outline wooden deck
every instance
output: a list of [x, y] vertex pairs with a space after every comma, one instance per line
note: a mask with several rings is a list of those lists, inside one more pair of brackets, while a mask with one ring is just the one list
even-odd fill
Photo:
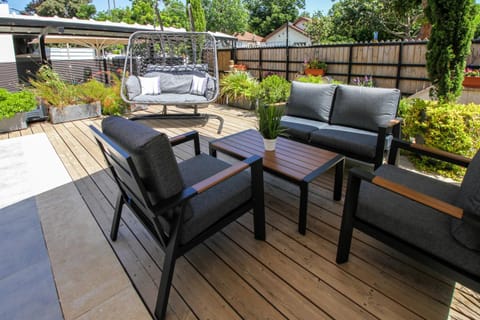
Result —
[[[350, 262], [340, 266], [335, 263], [336, 247], [343, 203], [332, 201], [333, 173], [329, 173], [314, 180], [310, 188], [307, 233], [304, 237], [297, 232], [299, 188], [270, 175], [265, 175], [267, 231], [267, 242], [255, 241], [252, 231], [252, 214], [246, 215], [177, 261], [167, 319], [321, 319], [325, 318], [346, 319], [480, 319], [480, 294], [454, 283], [362, 233], [355, 231]], [[66, 167], [83, 199], [105, 235], [109, 233], [117, 189], [88, 128], [90, 124], [100, 125], [100, 119], [53, 125], [46, 123], [34, 123], [26, 130], [0, 135], [0, 140], [44, 131]], [[131, 213], [126, 209], [117, 242], [110, 244], [148, 308], [152, 310], [163, 263], [163, 253]], [[207, 153], [209, 140], [255, 127], [255, 120], [250, 112], [219, 106], [209, 106], [208, 112], [219, 114], [225, 118], [225, 126], [221, 136], [216, 133], [218, 122], [213, 119], [208, 122], [149, 120], [148, 124], [172, 136], [195, 129], [201, 133], [201, 150]], [[194, 148], [189, 144], [174, 148], [179, 160], [191, 157]], [[234, 161], [220, 153], [219, 158]]]

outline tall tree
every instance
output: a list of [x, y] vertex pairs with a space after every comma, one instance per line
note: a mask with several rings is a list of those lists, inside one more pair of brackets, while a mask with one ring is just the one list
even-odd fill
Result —
[[250, 31], [263, 36], [267, 35], [282, 25], [289, 21], [292, 22], [298, 18], [300, 10], [305, 8], [305, 0], [279, 0], [275, 1], [267, 0], [244, 0], [245, 5], [250, 14], [249, 21], [249, 25]]
[[198, 32], [206, 31], [206, 22], [204, 10], [203, 11], [201, 0], [188, 0], [186, 1], [187, 11], [187, 16], [190, 17], [189, 12], [190, 9], [191, 11], [191, 17], [193, 25], [193, 26], [190, 26], [190, 22], [188, 28], [194, 27], [193, 28], [194, 30]]
[[24, 12], [28, 14], [33, 14], [35, 13], [41, 16], [55, 16], [68, 18], [77, 17], [79, 12], [84, 16], [89, 14], [93, 12], [94, 6], [90, 6], [91, 0], [32, 0], [25, 8]]
[[332, 22], [332, 34], [351, 38], [357, 41], [368, 41], [372, 40], [373, 32], [378, 32], [380, 39], [402, 39], [415, 37], [419, 32], [424, 15], [420, 0], [340, 0], [334, 4], [329, 12]]
[[237, 32], [242, 32], [246, 30], [248, 19], [248, 12], [243, 4], [241, 0], [201, 0], [205, 11], [207, 30], [224, 32], [230, 34]]
[[160, 13], [164, 26], [170, 27], [181, 28], [187, 28], [187, 22], [186, 9], [183, 1], [177, 0], [163, 0], [165, 6]]
[[460, 96], [462, 89], [462, 82], [464, 78], [465, 60], [470, 51], [471, 43], [473, 36], [475, 24], [476, 8], [474, 0], [428, 0], [428, 5], [426, 9], [427, 16], [432, 26], [431, 36], [427, 46], [427, 67], [430, 79], [435, 88], [437, 98], [441, 101], [449, 102], [454, 101]]

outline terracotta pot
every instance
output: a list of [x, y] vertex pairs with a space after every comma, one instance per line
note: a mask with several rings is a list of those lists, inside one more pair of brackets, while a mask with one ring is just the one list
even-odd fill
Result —
[[466, 76], [464, 77], [463, 86], [465, 87], [480, 88], [480, 77], [476, 77]]
[[305, 75], [322, 76], [326, 73], [325, 72], [324, 69], [314, 69], [306, 68], [304, 71]]

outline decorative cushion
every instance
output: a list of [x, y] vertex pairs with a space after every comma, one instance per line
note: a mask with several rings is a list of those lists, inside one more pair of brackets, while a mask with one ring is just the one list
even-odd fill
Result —
[[142, 89], [140, 81], [138, 77], [133, 75], [128, 77], [125, 83], [128, 99], [132, 99], [142, 94]]
[[345, 85], [339, 85], [337, 88], [332, 113], [330, 120], [332, 124], [347, 126], [371, 131], [378, 132], [378, 127], [385, 124], [390, 120], [394, 119], [397, 113], [400, 96], [400, 91], [397, 89], [373, 88]]
[[140, 81], [141, 87], [141, 93], [147, 95], [156, 95], [160, 94], [160, 87], [159, 82], [160, 78], [158, 77], [138, 77]]
[[[456, 203], [466, 211], [480, 218], [480, 152], [477, 152], [468, 167], [460, 188], [460, 192]], [[466, 247], [480, 252], [480, 230], [479, 226], [471, 225], [459, 219], [451, 218], [451, 234], [455, 239]]]
[[291, 88], [291, 93], [287, 104], [286, 115], [302, 117], [321, 121], [328, 122], [329, 120], [330, 111], [334, 96], [336, 87], [336, 85], [328, 84], [321, 84], [305, 83], [294, 81], [293, 80]]
[[200, 77], [193, 75], [192, 77], [192, 81], [190, 91], [191, 94], [203, 96], [205, 95], [205, 92], [207, 87], [207, 83], [208, 79], [204, 77]]
[[103, 132], [129, 153], [138, 172], [140, 177], [143, 181], [148, 193], [149, 198], [153, 205], [157, 204], [161, 201], [177, 194], [183, 190], [183, 180], [181, 175], [169, 140], [166, 135], [140, 123], [115, 116], [105, 118], [102, 122], [102, 128]]

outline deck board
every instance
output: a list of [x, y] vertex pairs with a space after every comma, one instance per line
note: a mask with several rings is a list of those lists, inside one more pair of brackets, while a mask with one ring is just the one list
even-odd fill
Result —
[[[251, 214], [245, 215], [213, 237], [177, 261], [167, 315], [167, 319], [283, 319], [356, 319], [417, 319], [421, 318], [436, 319], [480, 319], [479, 294], [452, 282], [424, 266], [358, 231], [354, 232], [350, 262], [339, 266], [334, 263], [343, 203], [332, 200], [334, 173], [330, 171], [311, 182], [308, 209], [307, 235], [297, 233], [299, 187], [265, 173], [265, 195], [267, 223], [267, 240], [263, 242], [254, 240]], [[62, 124], [34, 123], [25, 130], [8, 134], [0, 134], [0, 140], [42, 132], [46, 133], [88, 207], [147, 307], [152, 311], [162, 268], [163, 253], [142, 226], [126, 208], [122, 219], [118, 240], [114, 243], [108, 237], [116, 196], [118, 191], [90, 132], [89, 125], [101, 126], [101, 119], [91, 119]], [[243, 110], [213, 105], [199, 111], [217, 114], [226, 119], [222, 135], [217, 134], [218, 120], [212, 119], [207, 122], [188, 120], [141, 120], [145, 123], [172, 136], [195, 130], [201, 135], [201, 152], [208, 153], [208, 141], [247, 129], [256, 128], [253, 113]], [[193, 155], [192, 142], [173, 148], [179, 162]], [[237, 161], [220, 153], [219, 158], [230, 162]], [[138, 113], [147, 114], [161, 109], [151, 108]]]

